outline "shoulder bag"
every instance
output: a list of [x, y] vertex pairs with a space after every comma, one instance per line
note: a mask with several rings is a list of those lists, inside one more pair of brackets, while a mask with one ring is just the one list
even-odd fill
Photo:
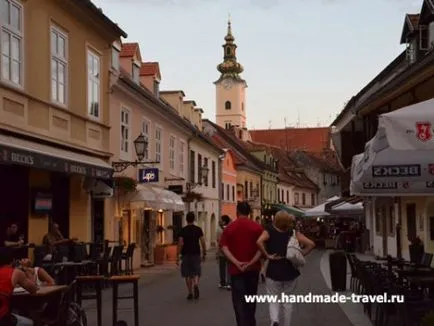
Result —
[[288, 242], [286, 255], [286, 259], [288, 259], [296, 268], [303, 267], [305, 264], [305, 259], [302, 253], [298, 240], [296, 236], [296, 232], [294, 229], [294, 231]]

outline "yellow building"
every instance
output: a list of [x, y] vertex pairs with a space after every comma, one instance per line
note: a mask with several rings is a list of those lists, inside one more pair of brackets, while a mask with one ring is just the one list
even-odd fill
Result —
[[59, 224], [64, 235], [88, 241], [94, 238], [92, 225], [99, 226], [94, 220], [104, 220], [104, 201], [92, 200], [89, 192], [92, 188], [89, 180], [111, 179], [112, 170], [109, 164], [109, 111], [108, 107], [110, 52], [112, 42], [127, 35], [89, 1], [56, 0], [30, 1], [4, 0], [0, 20], [2, 35], [1, 50], [3, 54], [0, 70], [0, 177], [2, 183], [0, 198], [0, 233], [3, 237], [8, 224], [17, 223], [20, 231], [28, 241], [38, 244], [48, 229], [49, 217]]

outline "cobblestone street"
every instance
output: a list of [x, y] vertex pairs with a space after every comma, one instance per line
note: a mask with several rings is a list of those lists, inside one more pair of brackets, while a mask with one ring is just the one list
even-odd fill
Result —
[[[201, 288], [201, 299], [195, 302], [186, 301], [186, 294], [183, 282], [174, 266], [160, 267], [154, 267], [164, 271], [153, 274], [151, 267], [143, 276], [140, 291], [140, 325], [153, 326], [169, 325], [192, 326], [206, 325], [213, 326], [228, 326], [235, 325], [235, 321], [231, 303], [231, 296], [229, 291], [217, 289], [217, 263], [211, 259], [204, 264]], [[294, 308], [293, 325], [302, 326], [320, 326], [327, 325], [350, 326], [350, 322], [338, 305], [334, 304], [300, 304]], [[320, 271], [319, 265], [323, 251], [314, 251], [309, 257], [308, 263], [305, 267], [298, 283], [297, 293], [329, 294], [330, 293]], [[108, 291], [104, 294], [103, 315], [103, 325], [111, 326], [111, 301], [110, 292]], [[126, 301], [120, 304], [119, 318], [127, 321], [129, 325], [133, 325], [132, 311], [130, 302]], [[269, 326], [267, 304], [257, 304], [257, 316], [258, 326]], [[87, 305], [89, 326], [96, 326], [95, 305]], [[264, 292], [263, 286], [261, 286], [260, 293]]]

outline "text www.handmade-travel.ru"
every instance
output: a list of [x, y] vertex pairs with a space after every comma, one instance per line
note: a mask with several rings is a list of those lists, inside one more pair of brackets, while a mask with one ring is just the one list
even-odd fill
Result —
[[288, 295], [283, 293], [280, 295], [246, 295], [244, 300], [248, 303], [345, 303], [349, 302], [356, 303], [404, 303], [404, 296], [400, 295], [389, 295], [385, 293], [381, 295], [360, 295], [356, 294], [346, 295], [336, 293], [333, 295], [319, 295], [310, 293], [305, 295]]

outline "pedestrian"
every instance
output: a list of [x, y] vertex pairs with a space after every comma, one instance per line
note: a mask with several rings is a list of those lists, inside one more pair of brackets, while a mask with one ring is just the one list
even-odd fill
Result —
[[[303, 256], [308, 255], [315, 246], [314, 242], [309, 239], [295, 229], [295, 217], [284, 211], [279, 211], [276, 215], [272, 225], [268, 226], [263, 232], [257, 242], [258, 247], [268, 259], [268, 264], [266, 272], [266, 290], [268, 295], [277, 296], [281, 296], [282, 294], [289, 295], [293, 293], [296, 287], [297, 279], [300, 275], [300, 270], [285, 258], [289, 240], [294, 233], [302, 249]], [[272, 326], [279, 326], [280, 310], [283, 309], [283, 321], [280, 325], [291, 325], [292, 303], [287, 303], [269, 302], [269, 311]]]
[[223, 251], [225, 255], [230, 262], [229, 267], [229, 272], [231, 276], [232, 301], [235, 314], [236, 320], [238, 326], [256, 326], [256, 321], [255, 317], [256, 307], [256, 302], [246, 302], [246, 296], [257, 295], [259, 276], [261, 265], [259, 261], [261, 254], [257, 247], [256, 243], [263, 230], [262, 226], [249, 218], [250, 212], [250, 205], [246, 202], [239, 202], [237, 205], [237, 219], [229, 224], [224, 230], [220, 242]]
[[[187, 225], [181, 229], [178, 242], [178, 255], [177, 264], [179, 264], [179, 259], [181, 259], [181, 274], [183, 278], [185, 278], [188, 293], [187, 300], [198, 299], [200, 295], [199, 288], [199, 282], [201, 275], [201, 262], [206, 258], [206, 246], [202, 229], [194, 224], [195, 220], [195, 215], [193, 212], [189, 212], [186, 217]], [[202, 250], [202, 256], [201, 253], [201, 248]]]
[[229, 224], [232, 221], [228, 215], [223, 215], [221, 218], [221, 222], [219, 223], [219, 227], [217, 231], [217, 242], [218, 244], [217, 257], [219, 268], [219, 277], [220, 279], [219, 288], [231, 290], [230, 282], [230, 279], [228, 271], [228, 261], [223, 252], [221, 248], [220, 243], [221, 237], [224, 230]]

